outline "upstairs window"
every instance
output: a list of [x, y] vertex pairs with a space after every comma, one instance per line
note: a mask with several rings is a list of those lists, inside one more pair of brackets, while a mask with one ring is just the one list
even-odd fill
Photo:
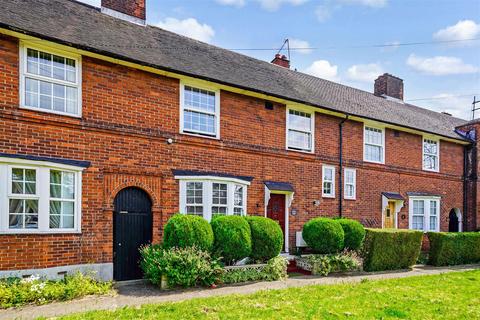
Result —
[[212, 91], [193, 87], [186, 85], [182, 85], [181, 104], [181, 132], [219, 138], [219, 93], [216, 91]]
[[334, 198], [335, 196], [335, 167], [329, 166], [323, 166], [322, 169], [323, 176], [322, 189], [322, 196], [325, 197]]
[[346, 199], [355, 200], [356, 198], [356, 171], [357, 170], [353, 169], [346, 168], [344, 172], [344, 181], [345, 179], [344, 188], [344, 198]]
[[427, 232], [430, 231], [440, 231], [439, 221], [440, 223], [440, 199], [437, 197], [411, 197], [409, 205], [410, 209], [410, 229], [418, 230]]
[[439, 142], [434, 140], [428, 139], [423, 139], [423, 169], [429, 171], [433, 171], [438, 172], [439, 170]]
[[364, 131], [364, 160], [370, 162], [380, 163], [384, 163], [384, 131], [383, 129], [365, 126]]
[[309, 152], [313, 152], [313, 141], [314, 115], [315, 114], [291, 109], [287, 109], [287, 148], [293, 150], [304, 151]]
[[66, 115], [77, 116], [81, 116], [81, 109], [80, 58], [45, 51], [22, 45], [21, 56], [21, 106], [25, 108]]

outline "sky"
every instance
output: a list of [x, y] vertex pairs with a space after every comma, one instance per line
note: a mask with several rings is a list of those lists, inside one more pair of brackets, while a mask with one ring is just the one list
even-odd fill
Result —
[[[372, 92], [375, 78], [387, 72], [403, 79], [406, 102], [469, 120], [473, 117], [471, 111], [474, 94], [480, 101], [480, 0], [147, 0], [147, 23], [228, 49], [243, 49], [237, 52], [270, 62], [286, 38], [290, 41], [291, 65], [293, 69], [367, 91]], [[99, 7], [101, 0], [79, 0]], [[480, 117], [480, 109], [475, 116]]]

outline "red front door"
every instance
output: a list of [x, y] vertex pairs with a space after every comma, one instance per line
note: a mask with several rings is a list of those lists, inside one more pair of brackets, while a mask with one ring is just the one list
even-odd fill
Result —
[[269, 202], [267, 208], [267, 217], [274, 220], [278, 222], [282, 230], [284, 236], [285, 238], [285, 195], [281, 194], [271, 194]]

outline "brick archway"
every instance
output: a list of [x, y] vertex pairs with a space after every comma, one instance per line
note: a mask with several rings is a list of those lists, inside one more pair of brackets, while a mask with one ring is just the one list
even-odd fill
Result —
[[139, 181], [135, 180], [133, 181], [129, 181], [116, 186], [110, 193], [108, 197], [106, 202], [107, 208], [113, 210], [114, 204], [114, 200], [117, 194], [122, 190], [129, 187], [135, 187], [145, 191], [150, 198], [152, 202], [152, 210], [155, 209], [153, 208], [158, 209], [160, 205], [156, 195], [154, 191], [147, 185]]

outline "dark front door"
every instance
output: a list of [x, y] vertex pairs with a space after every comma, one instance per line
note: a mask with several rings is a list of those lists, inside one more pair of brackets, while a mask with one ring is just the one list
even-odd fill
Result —
[[271, 194], [269, 202], [267, 208], [267, 217], [274, 220], [278, 222], [282, 230], [284, 236], [285, 238], [285, 195], [283, 194]]
[[142, 273], [139, 264], [140, 257], [139, 248], [144, 245], [152, 242], [152, 222], [151, 201], [149, 197], [143, 190], [132, 187], [121, 190], [117, 195], [114, 202], [114, 213], [113, 236], [114, 242], [113, 246], [114, 274], [114, 280], [129, 280], [142, 278]]
[[450, 212], [449, 217], [449, 232], [459, 232], [459, 220], [457, 215], [454, 209], [453, 208]]

